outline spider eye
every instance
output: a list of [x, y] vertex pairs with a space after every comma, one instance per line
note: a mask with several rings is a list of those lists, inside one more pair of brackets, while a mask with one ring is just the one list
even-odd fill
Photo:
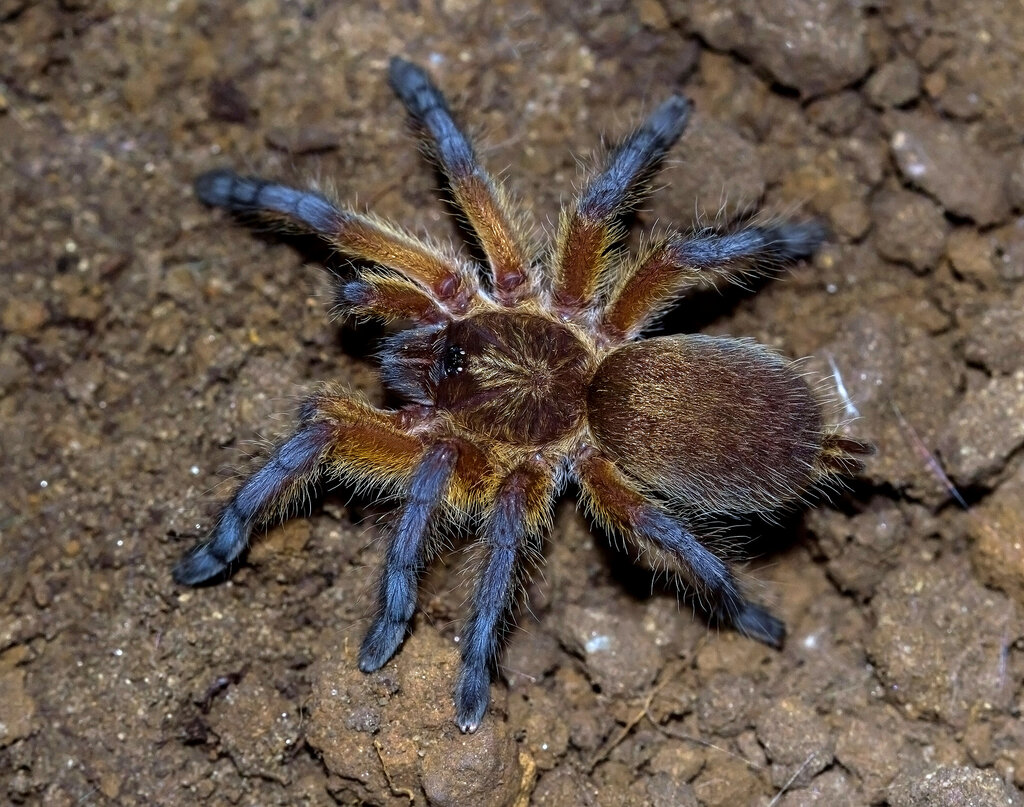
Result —
[[466, 351], [461, 347], [457, 345], [451, 345], [446, 349], [443, 359], [443, 371], [445, 376], [449, 376], [460, 373], [465, 372], [465, 363]]

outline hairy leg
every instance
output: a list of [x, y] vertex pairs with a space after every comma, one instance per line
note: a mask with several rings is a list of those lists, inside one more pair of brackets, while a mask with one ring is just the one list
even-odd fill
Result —
[[761, 607], [744, 598], [732, 573], [726, 563], [703, 545], [685, 527], [648, 499], [623, 475], [611, 461], [596, 453], [579, 460], [576, 470], [588, 508], [599, 523], [635, 542], [645, 543], [666, 554], [694, 587], [698, 597], [709, 606], [716, 618], [731, 625], [742, 634], [775, 647], [781, 646], [786, 631], [783, 623]]
[[573, 210], [562, 213], [557, 238], [553, 295], [556, 308], [570, 315], [587, 310], [593, 303], [601, 277], [607, 266], [609, 249], [621, 234], [619, 223], [623, 215], [640, 203], [647, 194], [647, 185], [668, 150], [682, 134], [689, 117], [689, 103], [680, 96], [673, 96], [666, 101], [636, 130], [611, 152], [603, 170], [586, 185]]
[[412, 471], [423, 452], [422, 443], [404, 430], [400, 414], [377, 410], [363, 402], [326, 391], [305, 403], [297, 430], [276, 448], [268, 462], [248, 478], [224, 507], [210, 538], [190, 550], [174, 569], [174, 580], [185, 585], [199, 584], [226, 573], [247, 547], [252, 530], [283, 516], [301, 497], [309, 484], [324, 472], [359, 482], [371, 481], [382, 486], [398, 487]]
[[427, 144], [449, 182], [456, 204], [472, 228], [490, 264], [492, 285], [497, 298], [506, 303], [512, 303], [534, 292], [535, 279], [530, 272], [531, 252], [526, 235], [504, 192], [481, 166], [468, 139], [454, 121], [442, 94], [420, 67], [398, 57], [391, 60], [389, 77], [391, 85], [413, 119], [423, 130]]
[[448, 312], [442, 309], [435, 298], [421, 290], [417, 285], [403, 278], [365, 270], [358, 278], [350, 280], [334, 279], [334, 297], [338, 313], [350, 315], [360, 318], [371, 318], [386, 322], [405, 320], [426, 324], [438, 324], [449, 321]]
[[473, 732], [478, 728], [490, 702], [490, 683], [521, 583], [520, 575], [531, 549], [531, 541], [535, 541], [548, 522], [554, 483], [551, 469], [539, 463], [521, 465], [507, 477], [499, 488], [485, 524], [484, 533], [489, 553], [474, 594], [471, 614], [464, 631], [461, 643], [462, 662], [455, 690], [456, 722], [462, 732]]
[[276, 448], [269, 462], [246, 480], [222, 510], [210, 539], [196, 546], [183, 557], [173, 571], [174, 580], [185, 585], [197, 585], [225, 573], [248, 546], [249, 536], [255, 524], [269, 520], [274, 514], [287, 510], [321, 471], [323, 458], [330, 446], [332, 438], [330, 426], [320, 423], [302, 427]]
[[390, 539], [378, 593], [378, 613], [363, 641], [359, 656], [359, 667], [364, 672], [372, 672], [383, 666], [395, 653], [402, 641], [415, 610], [419, 577], [422, 570], [426, 553], [425, 543], [430, 521], [438, 507], [445, 499], [458, 457], [458, 447], [449, 441], [428, 448], [409, 481], [406, 504]]
[[825, 231], [819, 223], [811, 221], [803, 223], [791, 222], [745, 227], [732, 232], [720, 232], [709, 229], [690, 234], [673, 234], [655, 244], [638, 258], [606, 305], [600, 325], [603, 332], [615, 342], [630, 341], [687, 290], [703, 283], [713, 283], [723, 279], [740, 280], [745, 276], [764, 274], [812, 254], [824, 239]]
[[[347, 257], [371, 262], [391, 270], [408, 280], [405, 286], [411, 292], [418, 292], [419, 305], [458, 314], [465, 311], [477, 288], [475, 276], [455, 256], [446, 254], [378, 218], [337, 207], [320, 193], [300, 190], [254, 177], [244, 177], [227, 170], [215, 170], [198, 176], [195, 184], [197, 196], [206, 204], [223, 207], [238, 213], [249, 213], [319, 235]], [[385, 299], [368, 308], [367, 315], [380, 316], [379, 311], [387, 308]], [[345, 291], [346, 284], [342, 282], [338, 294], [340, 302], [347, 302]], [[397, 316], [407, 316], [400, 306]], [[361, 303], [357, 297], [351, 304]]]

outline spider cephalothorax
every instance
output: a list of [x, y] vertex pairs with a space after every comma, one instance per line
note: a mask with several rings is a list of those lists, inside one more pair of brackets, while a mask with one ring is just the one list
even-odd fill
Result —
[[675, 95], [609, 154], [604, 167], [562, 216], [551, 253], [538, 252], [502, 190], [480, 165], [439, 92], [420, 68], [398, 58], [391, 62], [390, 82], [423, 134], [486, 260], [481, 267], [374, 218], [334, 204], [321, 195], [218, 170], [198, 178], [197, 193], [206, 203], [262, 215], [316, 232], [362, 269], [334, 281], [341, 312], [409, 325], [386, 340], [381, 356], [381, 381], [406, 404], [394, 410], [379, 409], [329, 384], [303, 405], [295, 432], [278, 446], [268, 462], [244, 482], [223, 510], [212, 536], [185, 556], [174, 571], [178, 582], [196, 585], [229, 571], [246, 548], [253, 529], [284, 513], [320, 475], [401, 494], [406, 501], [390, 532], [375, 618], [360, 650], [360, 669], [377, 670], [397, 651], [414, 613], [419, 575], [431, 554], [434, 520], [469, 514], [487, 547], [462, 645], [462, 665], [455, 691], [457, 722], [463, 731], [475, 731], [489, 704], [489, 685], [527, 563], [547, 525], [552, 501], [568, 479], [577, 482], [586, 508], [602, 526], [658, 553], [690, 584], [715, 617], [753, 638], [778, 647], [784, 637], [784, 624], [743, 596], [728, 565], [691, 532], [706, 514], [763, 514], [799, 500], [807, 491], [858, 470], [867, 447], [824, 423], [820, 405], [799, 373], [780, 356], [749, 340], [686, 335], [636, 341], [661, 312], [692, 288], [773, 269], [811, 254], [823, 237], [817, 223], [779, 223], [666, 234], [631, 259], [620, 258], [621, 220], [646, 194], [650, 178], [687, 123], [689, 104]]
[[409, 338], [400, 333], [383, 351], [384, 381], [397, 392], [421, 390], [426, 394], [413, 400], [427, 401], [466, 434], [478, 434], [502, 444], [532, 449], [545, 447], [582, 427], [586, 414], [586, 388], [596, 365], [594, 348], [570, 326], [530, 312], [485, 311], [434, 329], [419, 329]]

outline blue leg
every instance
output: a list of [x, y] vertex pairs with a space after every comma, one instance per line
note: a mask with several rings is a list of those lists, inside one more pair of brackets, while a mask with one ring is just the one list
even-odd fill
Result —
[[813, 253], [825, 237], [825, 229], [818, 221], [809, 221], [750, 226], [725, 233], [708, 228], [689, 234], [675, 233], [647, 250], [627, 272], [629, 276], [607, 303], [600, 328], [617, 341], [627, 341], [638, 334], [687, 291], [701, 284], [722, 280], [737, 282], [748, 276], [762, 276]]
[[173, 578], [182, 585], [198, 585], [224, 574], [245, 550], [253, 527], [275, 513], [285, 510], [319, 471], [322, 458], [331, 444], [332, 430], [328, 424], [316, 423], [301, 428], [277, 448], [269, 462], [245, 481], [222, 511], [210, 540], [196, 546], [183, 557], [173, 571]]
[[400, 58], [392, 58], [388, 77], [391, 85], [412, 118], [424, 131], [426, 143], [433, 153], [451, 188], [454, 203], [465, 217], [487, 258], [494, 290], [500, 302], [512, 303], [532, 292], [535, 280], [531, 267], [529, 240], [504, 194], [479, 163], [468, 139], [456, 124], [442, 94], [420, 67]]
[[472, 146], [454, 121], [443, 95], [419, 66], [395, 56], [390, 62], [389, 79], [391, 86], [406, 108], [410, 116], [425, 129], [430, 138], [438, 160], [446, 175], [450, 177], [464, 177], [480, 171]]
[[650, 117], [609, 154], [605, 168], [588, 183], [573, 209], [562, 216], [558, 230], [553, 291], [555, 309], [570, 316], [590, 309], [602, 278], [611, 268], [609, 258], [615, 244], [624, 234], [620, 224], [622, 217], [643, 200], [649, 191], [649, 181], [669, 149], [681, 135], [688, 121], [690, 105], [682, 96], [672, 96], [658, 107]]
[[474, 594], [472, 610], [461, 639], [462, 661], [455, 692], [456, 722], [462, 732], [474, 732], [485, 715], [490, 700], [489, 686], [508, 627], [519, 586], [519, 575], [532, 540], [536, 536], [548, 510], [552, 494], [550, 473], [533, 466], [522, 466], [509, 476], [501, 486], [485, 529], [489, 553], [484, 570]]
[[317, 233], [331, 236], [337, 231], [343, 215], [337, 208], [321, 195], [310, 191], [304, 191], [254, 177], [243, 177], [229, 170], [217, 169], [200, 175], [195, 181], [195, 191], [200, 200], [209, 205], [223, 207], [238, 213], [267, 213], [285, 217]]
[[683, 96], [672, 96], [660, 105], [644, 123], [611, 152], [603, 171], [589, 182], [577, 205], [578, 216], [588, 219], [606, 219], [620, 216], [641, 201], [646, 194], [637, 192], [656, 170], [667, 152], [682, 134], [689, 120], [690, 104]]
[[699, 600], [709, 607], [716, 619], [735, 628], [739, 633], [774, 647], [781, 647], [785, 636], [785, 625], [763, 608], [749, 601], [741, 594], [733, 574], [725, 562], [699, 542], [693, 534], [660, 510], [652, 506], [649, 510], [637, 515], [633, 522], [634, 529], [639, 536], [666, 552], [680, 564], [695, 589]]
[[730, 232], [720, 233], [710, 229], [684, 236], [677, 236], [671, 240], [670, 254], [676, 262], [698, 271], [713, 271], [725, 268], [735, 274], [740, 274], [750, 269], [770, 269], [808, 257], [819, 247], [826, 235], [825, 227], [819, 222], [813, 220], [804, 222], [782, 222], [774, 224], [749, 226]]
[[364, 672], [372, 672], [383, 666], [394, 654], [403, 640], [416, 606], [418, 579], [424, 563], [426, 537], [430, 520], [440, 503], [444, 500], [457, 458], [456, 448], [443, 442], [427, 451], [410, 480], [407, 501], [389, 544], [378, 595], [379, 607], [377, 616], [365, 637], [359, 653], [359, 667]]
[[742, 634], [775, 647], [782, 646], [785, 634], [784, 624], [761, 607], [750, 602], [742, 595], [734, 576], [726, 563], [702, 544], [682, 524], [644, 496], [618, 469], [613, 462], [596, 454], [579, 459], [576, 470], [582, 489], [592, 511], [601, 523], [627, 538], [648, 544], [664, 552], [673, 559], [694, 589], [699, 600], [707, 606], [718, 620], [731, 625]]

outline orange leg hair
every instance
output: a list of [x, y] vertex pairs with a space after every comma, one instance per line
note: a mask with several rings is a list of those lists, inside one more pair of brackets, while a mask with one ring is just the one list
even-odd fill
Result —
[[596, 452], [585, 454], [575, 465], [587, 509], [602, 526], [621, 535], [641, 548], [652, 548], [667, 557], [693, 587], [697, 596], [721, 622], [734, 626], [740, 633], [777, 647], [781, 645], [785, 631], [783, 623], [765, 610], [744, 598], [732, 572], [724, 561], [704, 546], [683, 524], [641, 493], [631, 481], [609, 460]]
[[[412, 433], [416, 418], [415, 408], [393, 412], [380, 410], [328, 387], [303, 405], [298, 428], [274, 450], [269, 461], [244, 481], [223, 509], [210, 539], [185, 556], [175, 569], [174, 576], [180, 583], [195, 584], [227, 572], [247, 548], [252, 530], [282, 517], [302, 496], [310, 484], [323, 475], [382, 489], [405, 491], [426, 451], [424, 437]], [[454, 466], [453, 498], [464, 503], [470, 496], [476, 480], [485, 473], [486, 462], [476, 448], [460, 442], [458, 460]]]
[[473, 597], [471, 613], [461, 639], [462, 661], [455, 692], [456, 721], [463, 732], [475, 732], [490, 702], [490, 682], [523, 580], [524, 570], [539, 554], [539, 538], [549, 526], [551, 504], [556, 493], [553, 468], [540, 461], [531, 461], [521, 465], [510, 473], [500, 485], [485, 517], [482, 534], [487, 546], [487, 557]]
[[532, 251], [526, 232], [503, 190], [481, 166], [468, 139], [456, 125], [441, 93], [421, 68], [398, 57], [391, 60], [389, 76], [391, 85], [424, 135], [425, 142], [448, 180], [458, 209], [472, 228], [489, 262], [494, 293], [499, 301], [509, 305], [536, 293], [536, 279], [531, 271]]
[[668, 150], [681, 135], [688, 121], [689, 103], [680, 96], [673, 96], [661, 105], [647, 121], [612, 151], [602, 172], [591, 180], [578, 198], [575, 208], [562, 213], [558, 229], [554, 267], [553, 302], [557, 310], [570, 316], [581, 314], [591, 307], [610, 260], [609, 252], [624, 234], [620, 220], [648, 195], [650, 179]]
[[457, 257], [427, 244], [397, 227], [373, 216], [338, 207], [321, 194], [249, 177], [244, 177], [227, 170], [215, 170], [202, 175], [196, 179], [196, 194], [207, 204], [220, 206], [241, 214], [252, 214], [276, 223], [317, 234], [346, 257], [375, 264], [394, 273], [422, 292], [423, 299], [437, 309], [457, 314], [465, 312], [478, 289], [476, 274]]
[[752, 226], [725, 233], [708, 230], [687, 234], [675, 233], [656, 243], [639, 257], [613, 292], [601, 319], [600, 328], [612, 342], [621, 343], [633, 340], [659, 315], [688, 290], [702, 284], [712, 284], [723, 279], [737, 281], [746, 276], [764, 274], [812, 254], [824, 237], [824, 229], [817, 222], [797, 223], [784, 222], [777, 225]]

